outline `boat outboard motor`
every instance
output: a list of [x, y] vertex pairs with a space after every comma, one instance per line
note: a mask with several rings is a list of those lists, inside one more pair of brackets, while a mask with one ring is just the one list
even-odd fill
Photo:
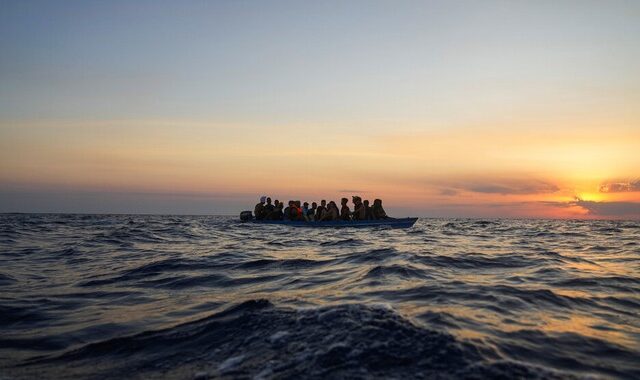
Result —
[[253, 216], [251, 211], [242, 211], [240, 214], [240, 220], [244, 222], [249, 221], [253, 219]]

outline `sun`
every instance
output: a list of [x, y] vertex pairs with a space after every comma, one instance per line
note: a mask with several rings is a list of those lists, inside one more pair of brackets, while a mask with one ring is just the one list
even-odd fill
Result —
[[605, 200], [605, 199], [604, 195], [600, 193], [587, 192], [583, 192], [576, 195], [576, 199], [581, 199], [579, 200], [587, 201], [600, 202]]

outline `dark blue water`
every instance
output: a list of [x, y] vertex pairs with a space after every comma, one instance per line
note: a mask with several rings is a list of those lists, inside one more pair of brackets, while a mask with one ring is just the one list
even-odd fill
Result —
[[48, 215], [0, 215], [0, 378], [345, 378], [569, 378], [573, 377], [640, 378], [640, 222], [586, 221], [422, 219], [411, 229], [313, 229], [245, 224], [221, 217]]

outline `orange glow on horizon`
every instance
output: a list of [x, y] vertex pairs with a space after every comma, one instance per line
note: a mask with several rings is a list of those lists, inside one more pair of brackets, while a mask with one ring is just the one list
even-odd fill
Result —
[[[494, 127], [454, 128], [418, 134], [394, 135], [373, 134], [367, 137], [346, 133], [325, 135], [322, 129], [306, 129], [303, 143], [288, 144], [281, 137], [296, 134], [297, 126], [277, 126], [252, 134], [231, 131], [217, 123], [195, 122], [158, 122], [136, 120], [88, 123], [13, 123], [0, 125], [12, 133], [0, 142], [2, 166], [0, 172], [0, 182], [30, 187], [39, 187], [202, 196], [209, 194], [265, 194], [311, 200], [334, 199], [354, 193], [384, 199], [388, 207], [422, 211], [426, 215], [439, 214], [567, 218], [597, 216], [576, 203], [576, 198], [592, 202], [640, 202], [640, 192], [604, 193], [599, 191], [601, 184], [612, 179], [633, 178], [635, 168], [640, 167], [640, 131], [622, 127], [619, 135], [601, 136], [596, 129], [581, 129], [579, 135], [566, 128], [539, 132], [510, 130], [502, 131]], [[65, 133], [74, 133], [74, 145], [60, 135]], [[187, 125], [188, 134], [176, 127], [182, 124]], [[240, 131], [250, 129], [240, 125]], [[317, 140], [324, 144], [311, 144]]]

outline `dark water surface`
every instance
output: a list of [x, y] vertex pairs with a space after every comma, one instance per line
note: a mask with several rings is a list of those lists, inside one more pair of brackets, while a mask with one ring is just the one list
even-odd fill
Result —
[[313, 229], [245, 224], [223, 217], [47, 215], [0, 215], [0, 378], [199, 378], [214, 377], [417, 378], [565, 378], [569, 377], [640, 378], [640, 222], [582, 221], [422, 219], [411, 229]]

